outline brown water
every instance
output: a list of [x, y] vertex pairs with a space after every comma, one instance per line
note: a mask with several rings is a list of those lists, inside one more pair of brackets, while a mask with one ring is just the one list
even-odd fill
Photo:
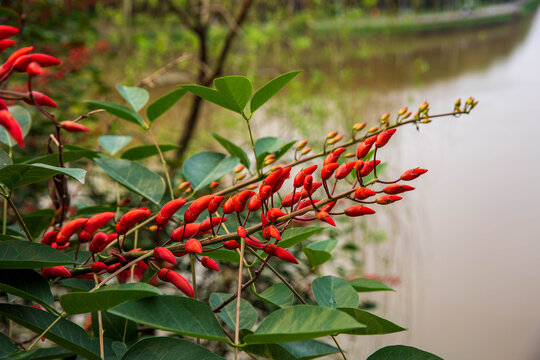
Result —
[[[316, 139], [335, 129], [346, 131], [357, 121], [377, 118], [386, 111], [395, 112], [404, 105], [412, 107], [428, 99], [433, 113], [451, 111], [455, 98], [473, 96], [481, 102], [471, 115], [455, 119], [441, 119], [421, 128], [420, 133], [413, 127], [402, 128], [384, 156], [390, 161], [389, 174], [399, 174], [402, 170], [418, 166], [429, 168], [429, 173], [415, 183], [417, 190], [406, 195], [406, 200], [379, 211], [383, 220], [369, 220], [370, 227], [387, 229], [387, 244], [368, 244], [364, 249], [365, 271], [399, 276], [402, 282], [396, 292], [365, 296], [380, 303], [376, 312], [410, 329], [404, 333], [373, 337], [342, 338], [353, 359], [362, 359], [381, 346], [402, 343], [428, 350], [446, 359], [468, 360], [489, 359], [540, 360], [540, 212], [538, 208], [540, 201], [540, 90], [540, 11], [532, 18], [504, 26], [419, 36], [397, 36], [363, 39], [310, 40], [311, 48], [298, 53], [281, 41], [271, 45], [268, 56], [253, 66], [259, 74], [273, 75], [294, 69], [305, 69], [298, 86], [306, 88], [306, 94], [297, 89], [269, 104], [265, 114], [253, 119], [256, 136], [280, 135], [294, 139]], [[247, 141], [240, 121], [223, 112], [208, 118], [202, 127], [210, 128], [237, 141]], [[199, 135], [201, 140], [209, 139], [208, 135]]]

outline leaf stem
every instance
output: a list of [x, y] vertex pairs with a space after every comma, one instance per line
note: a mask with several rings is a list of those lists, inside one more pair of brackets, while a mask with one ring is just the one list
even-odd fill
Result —
[[27, 351], [31, 350], [37, 343], [40, 339], [46, 335], [52, 328], [53, 327], [62, 319], [67, 316], [67, 313], [63, 313], [58, 316], [56, 320], [47, 327], [32, 343], [26, 350]]
[[245, 249], [245, 238], [241, 238], [240, 257], [239, 267], [238, 272], [237, 298], [236, 310], [235, 329], [235, 337], [234, 341], [236, 346], [235, 349], [235, 360], [237, 360], [238, 356], [239, 334], [239, 330], [240, 313], [241, 303], [242, 281], [242, 277], [243, 265]]
[[[33, 242], [33, 239], [21, 215], [15, 205], [11, 199], [10, 195], [6, 195], [6, 194], [0, 192], [0, 195], [4, 197], [6, 203], [7, 202], [8, 203], [14, 212], [16, 216], [21, 227], [25, 233], [27, 237], [27, 239], [31, 242]], [[7, 211], [5, 211], [4, 214], [5, 215]], [[6, 209], [5, 205], [4, 206]]]
[[167, 182], [169, 190], [171, 196], [171, 200], [174, 200], [174, 192], [172, 184], [167, 167], [166, 161], [157, 141], [157, 140], [151, 129], [150, 128], [147, 130], [158, 152], [163, 168]]

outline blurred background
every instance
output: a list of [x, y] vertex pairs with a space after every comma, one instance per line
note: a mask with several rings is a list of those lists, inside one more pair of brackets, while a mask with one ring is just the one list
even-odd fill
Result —
[[[342, 335], [345, 348], [359, 360], [384, 345], [404, 343], [429, 351], [447, 359], [540, 359], [540, 238], [538, 234], [540, 166], [540, 119], [537, 105], [540, 99], [540, 14], [537, 0], [520, 1], [438, 0], [192, 0], [28, 0], [0, 2], [2, 23], [22, 27], [21, 45], [38, 44], [38, 50], [61, 57], [64, 65], [41, 78], [38, 88], [59, 102], [59, 119], [71, 119], [88, 110], [85, 99], [121, 101], [113, 87], [117, 84], [145, 86], [153, 100], [184, 82], [209, 85], [215, 76], [238, 74], [248, 76], [258, 87], [279, 74], [299, 69], [304, 71], [252, 120], [255, 136], [279, 136], [287, 140], [308, 139], [315, 150], [320, 148], [327, 132], [335, 130], [347, 135], [354, 123], [364, 121], [376, 126], [382, 113], [389, 112], [394, 116], [405, 105], [413, 112], [425, 99], [431, 106], [431, 114], [452, 111], [455, 99], [474, 96], [480, 103], [469, 116], [439, 119], [417, 130], [414, 126], [401, 128], [382, 156], [390, 163], [386, 171], [390, 179], [408, 168], [422, 166], [430, 171], [415, 183], [417, 190], [407, 194], [407, 199], [354, 227], [347, 223], [336, 251], [347, 260], [325, 264], [323, 272], [349, 276], [368, 275], [391, 285], [397, 292], [365, 296], [363, 300], [374, 312], [410, 329], [400, 334], [348, 339]], [[222, 150], [206, 130], [210, 129], [248, 149], [248, 135], [239, 118], [187, 96], [155, 126], [160, 141], [180, 147], [167, 153], [170, 164], [179, 165], [187, 156], [202, 150]], [[105, 133], [132, 134], [135, 143], [146, 143], [134, 129], [105, 116], [85, 122], [93, 131], [89, 144]], [[33, 136], [48, 132], [33, 125]], [[27, 152], [44, 150], [38, 141]]]

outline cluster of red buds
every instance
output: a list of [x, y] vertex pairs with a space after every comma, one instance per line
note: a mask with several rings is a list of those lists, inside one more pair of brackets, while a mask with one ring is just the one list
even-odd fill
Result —
[[[42, 93], [32, 89], [32, 81], [36, 77], [44, 74], [44, 68], [60, 65], [61, 62], [55, 57], [45, 54], [33, 52], [34, 46], [27, 46], [14, 51], [0, 67], [0, 84], [7, 82], [14, 73], [26, 73], [27, 77], [27, 83], [26, 92], [21, 92], [2, 90], [0, 94], [0, 125], [4, 127], [17, 143], [20, 147], [24, 147], [24, 140], [22, 131], [20, 125], [10, 112], [4, 100], [22, 100], [30, 105], [36, 106], [40, 111], [45, 112], [44, 107], [48, 107], [57, 108], [56, 102], [49, 97]], [[15, 27], [4, 25], [0, 25], [0, 53], [13, 46], [16, 41], [9, 39], [20, 31]], [[64, 121], [55, 124], [60, 128], [69, 132], [86, 132], [90, 131], [88, 128], [74, 121]]]
[[[377, 152], [388, 143], [396, 131], [396, 128], [388, 128], [359, 142], [355, 154], [344, 156], [346, 147], [338, 147], [328, 152], [320, 169], [318, 165], [305, 166], [292, 177], [292, 166], [278, 166], [266, 174], [256, 190], [245, 189], [227, 198], [219, 193], [204, 195], [190, 202], [181, 197], [165, 203], [153, 216], [151, 210], [145, 207], [128, 211], [118, 220], [110, 233], [96, 232], [114, 218], [114, 212], [101, 213], [89, 218], [79, 218], [69, 221], [61, 228], [46, 234], [41, 242], [61, 250], [70, 244], [69, 239], [78, 232], [79, 244], [89, 243], [92, 263], [87, 270], [99, 275], [105, 272], [117, 273], [120, 279], [126, 279], [126, 269], [135, 264], [128, 261], [146, 254], [144, 261], [139, 259], [136, 265], [138, 279], [150, 265], [158, 271], [158, 278], [174, 285], [189, 297], [195, 293], [188, 280], [174, 270], [180, 257], [189, 254], [208, 269], [219, 271], [219, 266], [212, 258], [212, 251], [221, 248], [236, 252], [243, 244], [254, 251], [263, 251], [268, 257], [275, 257], [293, 264], [299, 263], [294, 255], [280, 245], [283, 231], [292, 225], [299, 225], [314, 221], [320, 221], [335, 226], [334, 216], [342, 215], [353, 217], [375, 214], [375, 210], [366, 205], [387, 205], [402, 199], [398, 194], [413, 190], [412, 186], [402, 183], [413, 180], [428, 170], [418, 168], [407, 170], [397, 180], [385, 181], [378, 178], [377, 169], [381, 162], [377, 158]], [[125, 238], [129, 233], [152, 221], [156, 224], [147, 227], [156, 233], [156, 244], [154, 248], [143, 251], [136, 249], [124, 253]], [[64, 277], [73, 275], [65, 267], [44, 268], [43, 274], [48, 277]], [[235, 219], [236, 232], [230, 232], [226, 227], [227, 217]], [[166, 234], [171, 223], [175, 224], [166, 242], [160, 245], [160, 234]], [[293, 190], [283, 196], [279, 192], [286, 185]], [[247, 227], [248, 219], [254, 218], [257, 224]], [[180, 186], [184, 191], [190, 187], [187, 182]], [[337, 193], [338, 189], [346, 188], [345, 192]], [[353, 161], [345, 161], [352, 156]], [[285, 185], [290, 178], [291, 184]], [[375, 189], [378, 184], [382, 189]], [[74, 272], [80, 274], [80, 269]]]

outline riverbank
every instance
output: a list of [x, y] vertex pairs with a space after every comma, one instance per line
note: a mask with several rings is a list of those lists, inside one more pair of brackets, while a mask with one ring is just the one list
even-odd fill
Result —
[[464, 9], [460, 11], [449, 11], [433, 13], [408, 13], [396, 15], [367, 16], [361, 18], [344, 15], [332, 19], [322, 20], [315, 20], [311, 25], [312, 31], [320, 35], [343, 31], [365, 35], [370, 34], [376, 34], [424, 32], [438, 31], [499, 24], [513, 21], [530, 14], [539, 6], [540, 0], [526, 0], [508, 4], [500, 4], [471, 9]]

